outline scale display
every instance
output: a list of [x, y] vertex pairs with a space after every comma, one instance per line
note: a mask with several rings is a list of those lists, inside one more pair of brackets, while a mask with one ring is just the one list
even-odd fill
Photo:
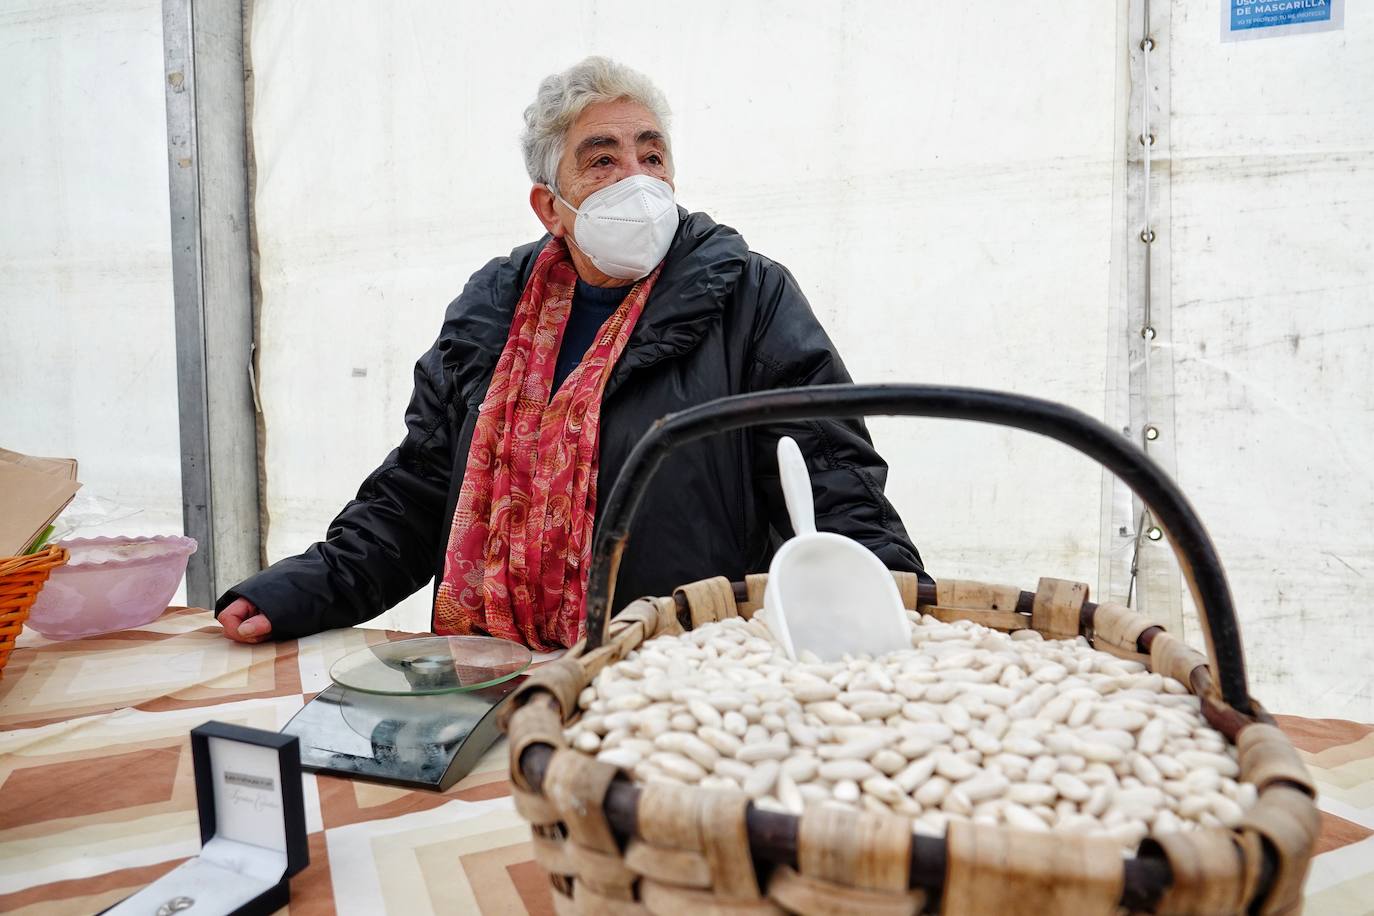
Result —
[[442, 791], [465, 776], [500, 735], [496, 725], [499, 705], [512, 693], [532, 659], [527, 647], [490, 637], [423, 637], [370, 647], [341, 658], [329, 671], [334, 683], [304, 706], [281, 731], [299, 737], [302, 767], [312, 770]]

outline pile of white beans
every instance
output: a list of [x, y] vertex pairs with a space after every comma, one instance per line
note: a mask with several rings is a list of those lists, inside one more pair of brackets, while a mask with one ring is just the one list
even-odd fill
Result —
[[806, 805], [831, 805], [893, 812], [913, 817], [915, 831], [940, 836], [950, 820], [962, 819], [1032, 831], [1061, 831], [1110, 836], [1131, 853], [1146, 834], [1237, 824], [1257, 796], [1253, 785], [1236, 782], [1239, 770], [1233, 751], [1200, 715], [1198, 700], [1175, 681], [1149, 672], [1142, 665], [1091, 649], [1084, 639], [1046, 641], [1029, 629], [1009, 635], [966, 621], [948, 623], [911, 614], [913, 649], [825, 664], [809, 654], [797, 663], [788, 659], [761, 621], [727, 620], [679, 636], [655, 638], [599, 674], [578, 698], [583, 714], [566, 732], [571, 746], [632, 773], [636, 779], [744, 790], [760, 807], [799, 814]]

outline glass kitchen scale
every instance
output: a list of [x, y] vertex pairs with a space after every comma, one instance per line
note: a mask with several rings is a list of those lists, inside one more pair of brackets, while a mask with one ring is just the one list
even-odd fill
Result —
[[301, 762], [305, 769], [443, 792], [468, 773], [498, 737], [497, 710], [518, 684], [533, 658], [527, 647], [499, 638], [474, 636], [432, 636], [381, 644], [356, 651], [338, 660], [329, 671], [332, 684], [303, 707], [281, 731], [299, 737]]

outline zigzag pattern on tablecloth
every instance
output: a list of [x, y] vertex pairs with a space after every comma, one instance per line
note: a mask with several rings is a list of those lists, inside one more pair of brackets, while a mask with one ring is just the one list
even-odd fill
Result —
[[1277, 716], [1279, 725], [1293, 740], [1319, 788], [1318, 804], [1322, 812], [1323, 828], [1306, 888], [1306, 912], [1310, 914], [1374, 914], [1374, 726], [1339, 720]]

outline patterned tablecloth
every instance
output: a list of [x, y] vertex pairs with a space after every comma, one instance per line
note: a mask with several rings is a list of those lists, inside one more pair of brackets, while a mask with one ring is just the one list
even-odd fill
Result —
[[[0, 679], [0, 913], [91, 914], [154, 880], [200, 849], [188, 731], [209, 718], [278, 731], [308, 699], [328, 685], [329, 664], [349, 651], [407, 634], [358, 629], [334, 631], [294, 642], [246, 647], [225, 641], [205, 611], [174, 609], [144, 628], [79, 641], [52, 642], [26, 631]], [[304, 787], [312, 864], [292, 881], [293, 913], [552, 913], [544, 878], [532, 860], [528, 829], [512, 808], [502, 742], [463, 780], [444, 795], [307, 773]], [[1301, 750], [1320, 787], [1325, 829], [1307, 887], [1309, 914], [1374, 913], [1374, 727], [1342, 721], [1281, 717], [1281, 725]]]

